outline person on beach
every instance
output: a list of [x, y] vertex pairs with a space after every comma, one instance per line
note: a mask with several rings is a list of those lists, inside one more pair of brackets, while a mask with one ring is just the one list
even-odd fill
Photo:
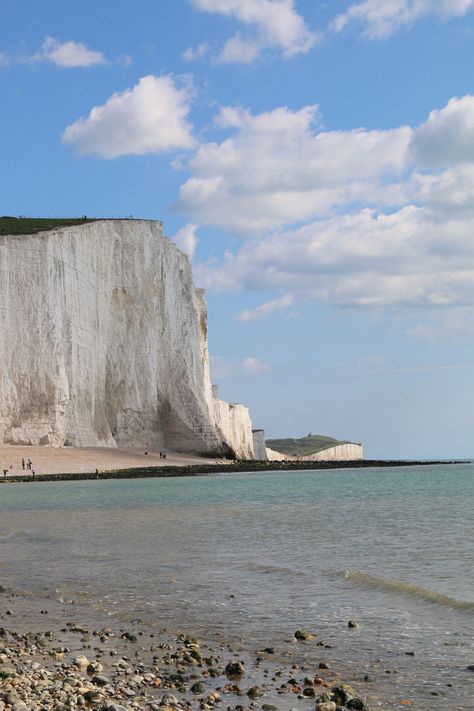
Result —
[[32, 469], [32, 476], [34, 477], [36, 473], [36, 471], [33, 467]]
[[3, 469], [3, 475], [5, 479], [8, 472], [8, 469], [6, 468]]
[[31, 471], [32, 467], [32, 463], [31, 459], [28, 459], [27, 465], [27, 469]]
[[25, 468], [25, 460], [23, 457], [21, 461], [22, 463], [22, 469], [24, 472]]

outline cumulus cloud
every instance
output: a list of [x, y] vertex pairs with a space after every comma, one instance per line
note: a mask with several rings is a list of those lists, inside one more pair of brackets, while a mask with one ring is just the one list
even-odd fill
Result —
[[260, 374], [270, 369], [271, 365], [262, 361], [258, 358], [253, 356], [249, 356], [240, 361], [232, 361], [218, 355], [216, 356], [211, 356], [211, 369], [213, 378], [220, 380], [234, 376], [243, 375], [247, 375], [252, 376]]
[[374, 201], [395, 205], [403, 203], [405, 196], [400, 193], [399, 179], [405, 167], [412, 130], [406, 126], [386, 131], [371, 130], [323, 131], [319, 129], [319, 108], [313, 105], [294, 111], [284, 107], [254, 116], [244, 109], [232, 107], [222, 109], [216, 119], [219, 127], [234, 130], [233, 134], [219, 143], [202, 144], [188, 164], [193, 174], [181, 187], [179, 206], [201, 224], [211, 224], [242, 232], [260, 232], [301, 220], [306, 220], [329, 213], [336, 208], [347, 204]]
[[458, 163], [474, 163], [474, 96], [469, 95], [461, 98], [452, 98], [444, 108], [432, 111], [426, 121], [415, 132], [410, 145], [414, 162], [421, 166], [433, 168], [451, 166]]
[[467, 219], [446, 218], [442, 221], [427, 208], [408, 206], [394, 213], [387, 214], [367, 209], [355, 213], [308, 224], [300, 228], [269, 236], [263, 240], [246, 242], [235, 254], [227, 253], [221, 265], [199, 265], [198, 281], [208, 288], [222, 290], [246, 288], [252, 290], [280, 289], [322, 302], [348, 307], [390, 307], [404, 305], [425, 307], [474, 305], [474, 244], [472, 240], [474, 215]]
[[308, 29], [302, 17], [296, 11], [294, 0], [191, 0], [196, 10], [214, 13], [237, 20], [250, 29], [251, 34], [247, 36], [237, 33], [226, 42], [218, 57], [218, 61], [229, 63], [248, 63], [254, 61], [262, 51], [268, 48], [277, 48], [281, 50], [284, 57], [288, 58], [295, 55], [308, 52], [314, 45], [317, 39], [316, 35]]
[[197, 226], [196, 224], [188, 223], [181, 229], [180, 229], [172, 239], [179, 249], [185, 253], [192, 259], [197, 245], [198, 239], [196, 234]]
[[44, 41], [39, 50], [34, 54], [16, 53], [12, 54], [0, 53], [0, 66], [8, 66], [14, 64], [22, 64], [31, 65], [46, 62], [48, 62], [62, 68], [86, 68], [97, 65], [108, 64], [107, 60], [103, 53], [89, 49], [82, 43], [74, 41], [70, 41], [62, 42], [54, 37], [48, 36]]
[[338, 15], [331, 24], [331, 28], [337, 32], [341, 31], [353, 22], [364, 25], [364, 34], [371, 39], [380, 39], [388, 37], [404, 26], [408, 26], [427, 15], [434, 14], [444, 19], [464, 15], [474, 8], [474, 0], [363, 0], [365, 1], [351, 4], [347, 11]]
[[68, 68], [79, 67], [88, 67], [100, 64], [105, 64], [107, 60], [101, 52], [90, 50], [84, 44], [73, 41], [62, 42], [52, 37], [47, 37], [44, 42], [39, 52], [35, 57], [36, 61], [48, 61], [60, 67]]
[[192, 92], [189, 86], [178, 87], [172, 76], [162, 76], [158, 77], [149, 75], [140, 79], [137, 85], [120, 93], [113, 94], [103, 105], [92, 108], [88, 117], [82, 117], [66, 128], [63, 134], [63, 142], [73, 148], [79, 156], [94, 154], [109, 159], [125, 155], [142, 155], [172, 150], [192, 148], [195, 144], [187, 117], [189, 112]]
[[268, 301], [253, 309], [245, 310], [238, 315], [238, 319], [242, 321], [248, 321], [259, 320], [274, 312], [288, 308], [294, 303], [294, 297], [291, 293], [275, 299]]
[[[197, 264], [197, 277], [202, 285], [214, 290], [275, 290], [291, 297], [299, 296], [345, 307], [389, 309], [467, 310], [472, 314], [474, 303], [474, 156], [473, 149], [474, 97], [469, 96], [451, 100], [445, 107], [435, 111], [418, 127], [401, 127], [385, 131], [363, 131], [332, 132], [316, 129], [314, 108], [293, 112], [283, 108], [256, 117], [241, 109], [225, 109], [219, 115], [217, 123], [233, 133], [222, 141], [200, 146], [190, 165], [195, 174], [183, 186], [181, 199], [191, 211], [195, 210], [205, 223], [241, 229], [242, 245], [226, 253], [220, 262]], [[240, 314], [244, 321], [260, 315], [259, 308]], [[262, 305], [263, 314], [274, 306], [273, 301]]]

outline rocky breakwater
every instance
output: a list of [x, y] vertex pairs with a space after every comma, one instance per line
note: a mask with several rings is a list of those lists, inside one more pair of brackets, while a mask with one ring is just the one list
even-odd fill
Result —
[[0, 327], [2, 335], [0, 342], [0, 442], [7, 444], [165, 447], [182, 452], [226, 454], [243, 459], [253, 458], [251, 422], [247, 408], [228, 404], [212, 396], [207, 347], [207, 312], [203, 291], [195, 289], [189, 259], [165, 236], [158, 221], [102, 220], [29, 235], [0, 235]]

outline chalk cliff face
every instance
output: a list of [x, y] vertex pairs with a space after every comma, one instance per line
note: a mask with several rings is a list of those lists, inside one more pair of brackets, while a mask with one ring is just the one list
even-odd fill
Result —
[[266, 452], [268, 459], [272, 461], [351, 461], [363, 459], [363, 445], [356, 443], [346, 443], [324, 449], [313, 454], [299, 456], [295, 456], [279, 452], [267, 447]]
[[9, 443], [163, 447], [189, 452], [234, 452], [239, 459], [253, 457], [251, 424], [247, 408], [222, 402], [212, 395], [207, 346], [207, 312], [203, 292], [194, 288], [189, 260], [163, 233], [159, 221], [106, 220], [29, 235], [0, 236], [0, 442]]

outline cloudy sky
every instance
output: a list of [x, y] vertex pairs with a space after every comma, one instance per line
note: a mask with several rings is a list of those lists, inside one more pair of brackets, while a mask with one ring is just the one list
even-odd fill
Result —
[[130, 216], [164, 220], [166, 233], [192, 258], [197, 284], [207, 288], [213, 377], [224, 398], [249, 404], [255, 426], [265, 428], [268, 436], [302, 436], [310, 431], [365, 443], [367, 457], [471, 457], [474, 450], [474, 0], [172, 0], [112, 0], [68, 2], [57, 0], [3, 0], [0, 12], [0, 70], [1, 214], [51, 216]]

